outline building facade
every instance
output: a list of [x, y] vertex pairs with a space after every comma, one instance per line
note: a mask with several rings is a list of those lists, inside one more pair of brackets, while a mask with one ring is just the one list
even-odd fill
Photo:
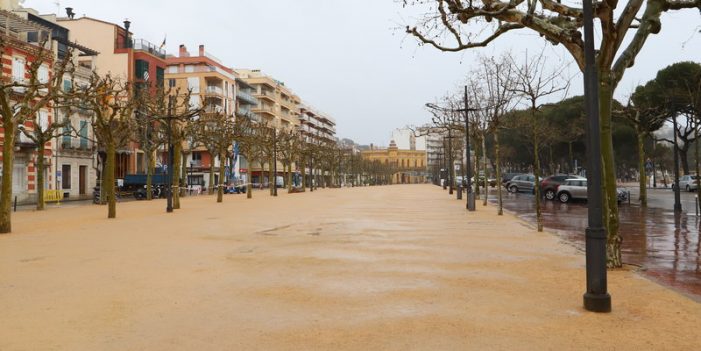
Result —
[[394, 171], [390, 180], [391, 184], [407, 184], [424, 183], [426, 180], [426, 151], [422, 150], [403, 150], [398, 148], [394, 140], [392, 140], [388, 148], [377, 148], [373, 147], [369, 150], [364, 150], [360, 152], [363, 159], [372, 162], [376, 162], [389, 167]]
[[[192, 54], [187, 50], [186, 46], [181, 44], [179, 48], [178, 56], [167, 56], [166, 61], [167, 66], [165, 79], [169, 88], [178, 89], [182, 92], [190, 91], [190, 106], [203, 108], [206, 113], [220, 113], [235, 119], [237, 88], [237, 79], [234, 71], [225, 65], [217, 58], [211, 54], [206, 52], [204, 45], [199, 45], [197, 55]], [[190, 145], [186, 143], [183, 149], [185, 165], [189, 167], [186, 184], [191, 187], [210, 188], [219, 183], [219, 168], [228, 164], [226, 160], [221, 160], [216, 156], [210, 154], [203, 145]], [[213, 179], [214, 184], [210, 184], [210, 179]], [[165, 149], [164, 153], [162, 159], [165, 159]]]
[[[122, 26], [112, 23], [88, 17], [75, 18], [71, 17], [58, 18], [57, 23], [70, 30], [72, 36], [76, 42], [99, 52], [93, 63], [94, 71], [100, 75], [108, 75], [132, 83], [137, 90], [148, 90], [152, 91], [164, 85], [166, 64], [166, 54], [164, 49], [146, 40], [135, 38], [130, 31], [131, 21], [125, 20]], [[145, 174], [147, 167], [147, 158], [136, 142], [132, 142], [117, 151], [115, 173], [116, 179], [121, 179], [127, 174]], [[105, 153], [98, 150], [98, 178], [101, 178], [99, 174]]]

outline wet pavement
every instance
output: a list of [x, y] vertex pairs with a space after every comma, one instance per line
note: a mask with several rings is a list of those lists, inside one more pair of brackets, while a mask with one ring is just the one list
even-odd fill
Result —
[[[690, 296], [697, 301], [701, 301], [701, 241], [698, 236], [701, 231], [700, 220], [695, 211], [695, 194], [682, 192], [683, 212], [676, 216], [672, 210], [673, 194], [669, 189], [654, 189], [649, 192], [649, 208], [643, 208], [636, 204], [637, 189], [628, 188], [631, 192], [631, 204], [624, 203], [619, 207], [620, 221], [620, 232], [623, 238], [622, 249], [624, 263], [640, 266], [644, 275]], [[586, 202], [577, 202], [564, 204], [557, 201], [543, 201], [543, 216], [546, 229], [553, 230], [582, 250], [584, 246], [584, 231], [587, 225], [587, 213]], [[531, 223], [535, 223], [533, 194], [511, 194], [504, 192], [504, 209]], [[490, 193], [490, 202], [495, 203], [497, 198]]]

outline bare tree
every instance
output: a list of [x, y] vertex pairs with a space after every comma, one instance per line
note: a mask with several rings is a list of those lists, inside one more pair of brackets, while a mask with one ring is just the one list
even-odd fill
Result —
[[[235, 130], [235, 125], [233, 117], [220, 112], [203, 113], [194, 123], [194, 133], [197, 140], [202, 140], [205, 145], [208, 145], [208, 149], [212, 157], [212, 164], [216, 155], [219, 159], [219, 182], [217, 192], [217, 202], [220, 203], [223, 201], [225, 169], [225, 161], [228, 157], [229, 153], [233, 150], [233, 142], [236, 137]], [[210, 172], [213, 173], [213, 166]]]
[[[497, 183], [498, 215], [503, 215], [503, 198], [501, 182], [501, 154], [499, 137], [500, 131], [503, 127], [503, 116], [509, 112], [518, 102], [518, 97], [515, 90], [516, 77], [514, 73], [513, 62], [508, 55], [503, 55], [498, 58], [482, 56], [479, 61], [479, 66], [471, 74], [477, 78], [471, 81], [473, 98], [471, 104], [476, 111], [473, 113], [481, 115], [480, 119], [487, 122], [487, 129], [483, 132], [492, 134], [494, 139], [495, 169], [495, 176]], [[485, 177], [485, 190], [487, 187], [487, 177]]]
[[513, 87], [512, 91], [520, 95], [528, 104], [528, 118], [521, 119], [522, 123], [518, 128], [529, 134], [533, 150], [533, 171], [535, 179], [534, 188], [537, 225], [538, 232], [543, 230], [543, 223], [541, 210], [540, 177], [540, 148], [545, 138], [553, 135], [546, 122], [542, 121], [538, 112], [542, 105], [541, 99], [559, 93], [566, 92], [570, 83], [563, 76], [564, 66], [552, 69], [542, 52], [532, 59], [527, 54], [522, 64], [514, 63], [516, 81]]
[[[406, 31], [420, 42], [443, 51], [456, 51], [485, 47], [505, 33], [524, 30], [535, 32], [554, 45], [560, 44], [566, 49], [583, 72], [584, 68], [584, 43], [582, 38], [583, 10], [574, 3], [569, 4], [551, 0], [514, 1], [474, 0], [396, 0], [406, 6], [419, 6], [425, 14], [415, 26], [406, 26]], [[601, 140], [606, 210], [607, 214], [605, 222], [609, 238], [610, 251], [617, 251], [616, 257], [620, 257], [620, 250], [614, 247], [619, 239], [616, 182], [611, 117], [614, 92], [627, 68], [633, 66], [636, 58], [650, 35], [659, 33], [661, 29], [661, 16], [663, 12], [686, 9], [698, 9], [701, 5], [701, 0], [629, 0], [624, 2], [602, 1], [594, 3], [594, 15], [600, 24], [600, 41], [596, 59], [599, 81], [599, 111], [601, 122]], [[609, 267], [621, 267], [622, 262], [609, 259]], [[630, 41], [624, 40], [629, 32], [633, 35]]]
[[[12, 190], [15, 143], [22, 127], [26, 135], [36, 143], [37, 147], [41, 148], [38, 158], [39, 167], [37, 171], [39, 189], [38, 207], [43, 207], [43, 149], [48, 139], [43, 138], [53, 133], [47, 116], [45, 124], [39, 111], [47, 110], [61, 93], [61, 86], [65, 70], [71, 67], [69, 61], [58, 63], [53, 61], [51, 52], [46, 41], [36, 45], [17, 44], [13, 38], [0, 37], [0, 53], [11, 56], [11, 52], [16, 45], [20, 45], [33, 59], [20, 62], [21, 68], [21, 78], [13, 75], [0, 74], [0, 113], [2, 117], [3, 138], [2, 153], [2, 182], [0, 194], [0, 233], [11, 233], [11, 207], [13, 195]], [[57, 64], [57, 69], [53, 76], [49, 73], [53, 64]], [[24, 127], [25, 122], [30, 125]]]
[[108, 218], [116, 218], [115, 171], [117, 149], [125, 145], [132, 139], [135, 128], [135, 121], [133, 117], [133, 113], [137, 105], [132, 86], [128, 83], [112, 77], [108, 75], [102, 77], [94, 73], [86, 86], [76, 88], [70, 97], [77, 104], [82, 103], [85, 108], [93, 113], [94, 117], [92, 123], [93, 130], [99, 146], [103, 149], [105, 156], [104, 166], [101, 175], [102, 182], [101, 187], [101, 193], [108, 203]]

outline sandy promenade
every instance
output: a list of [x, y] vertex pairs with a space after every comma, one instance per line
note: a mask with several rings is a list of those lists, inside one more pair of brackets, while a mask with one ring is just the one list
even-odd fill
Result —
[[462, 205], [432, 184], [328, 190], [270, 198], [265, 192], [256, 192], [253, 200], [229, 194], [222, 205], [210, 197], [185, 198], [182, 210], [166, 215], [164, 201], [119, 203], [117, 220], [106, 220], [104, 207], [93, 206], [53, 209], [42, 213], [21, 212], [14, 215], [14, 234], [0, 236], [0, 350], [562, 350], [700, 350], [701, 304], [626, 270], [608, 274], [614, 310], [611, 314], [590, 314], [581, 308], [584, 279], [584, 256], [549, 233], [536, 233], [510, 215], [497, 217], [492, 206], [467, 215]]

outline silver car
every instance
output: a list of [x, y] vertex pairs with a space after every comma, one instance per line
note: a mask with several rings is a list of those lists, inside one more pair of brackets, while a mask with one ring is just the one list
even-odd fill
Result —
[[698, 176], [692, 175], [684, 175], [679, 178], [679, 183], [680, 189], [685, 190], [689, 192], [694, 191], [696, 191], [698, 187]]
[[[587, 189], [587, 179], [567, 179], [563, 184], [558, 187], [557, 196], [561, 203], [566, 203], [573, 199], [581, 199], [585, 200], [588, 198]], [[629, 196], [629, 192], [624, 189], [617, 188], [617, 200], [619, 203], [627, 200]]]

